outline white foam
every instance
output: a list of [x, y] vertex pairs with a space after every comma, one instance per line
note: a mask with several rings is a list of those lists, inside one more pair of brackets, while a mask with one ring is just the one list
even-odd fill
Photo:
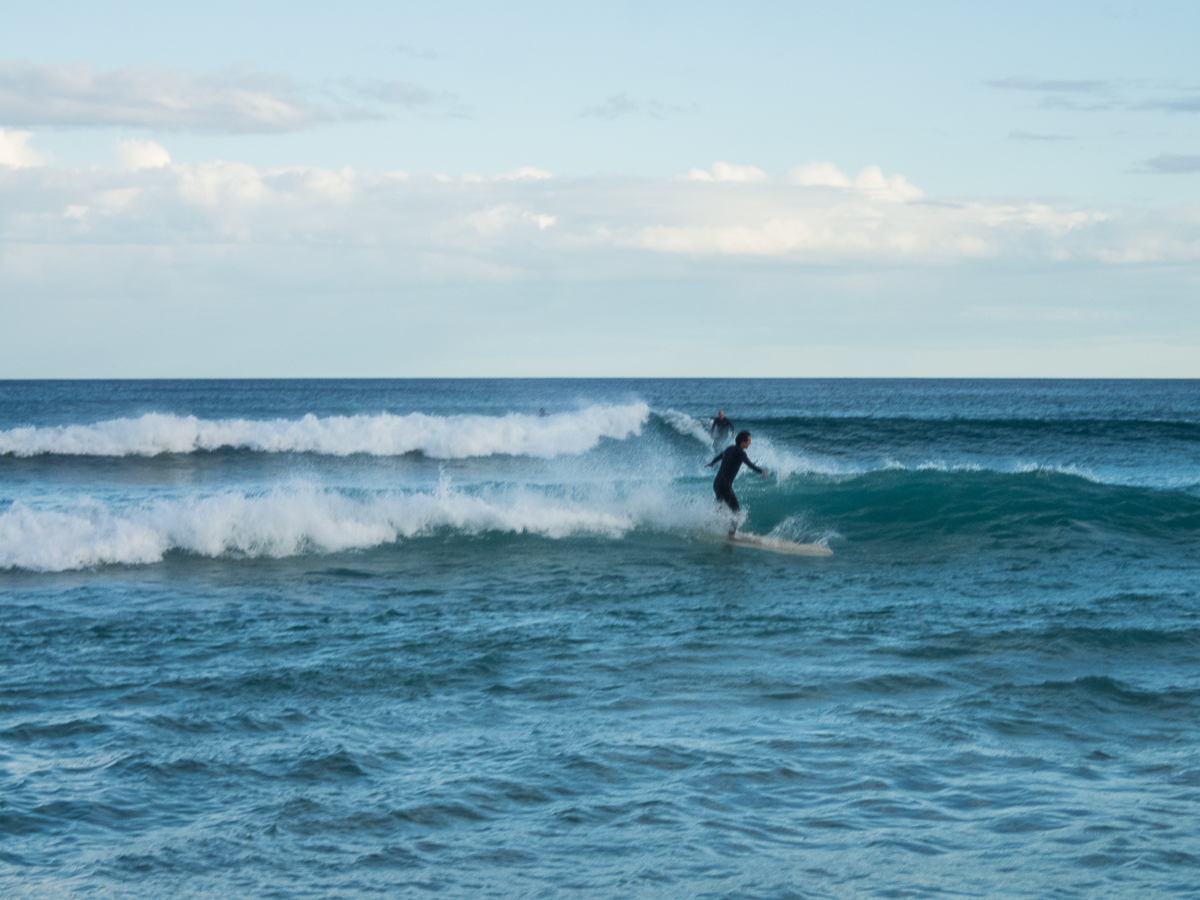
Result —
[[[908, 471], [915, 472], [936, 471], [942, 473], [969, 473], [992, 472], [999, 474], [1026, 474], [1036, 472], [1049, 472], [1077, 476], [1098, 483], [1105, 483], [1087, 467], [1081, 467], [1074, 464], [1053, 464], [1037, 462], [1016, 462], [986, 465], [976, 462], [950, 463], [943, 459], [931, 459], [916, 463], [904, 463], [888, 456], [883, 465], [882, 471]], [[1124, 483], [1119, 480], [1112, 483]]]
[[697, 419], [685, 413], [672, 409], [668, 409], [660, 414], [662, 419], [679, 433], [694, 438], [704, 444], [710, 445], [712, 441], [710, 430]]
[[933, 459], [914, 464], [907, 464], [889, 457], [885, 461], [882, 471], [935, 471], [944, 473], [959, 472], [979, 472], [984, 471], [983, 467], [976, 463], [949, 463], [942, 459]]
[[771, 439], [764, 437], [752, 437], [752, 443], [748, 454], [754, 462], [782, 481], [794, 475], [819, 475], [840, 477], [861, 474], [862, 470], [852, 466], [840, 465], [831, 461], [817, 461], [806, 455], [794, 453], [787, 449], [777, 446]]
[[231, 448], [267, 452], [308, 452], [338, 456], [357, 454], [388, 456], [419, 451], [431, 457], [449, 459], [503, 454], [545, 458], [586, 453], [606, 437], [620, 440], [640, 433], [649, 416], [649, 409], [643, 402], [624, 406], [600, 406], [543, 417], [527, 415], [486, 416], [476, 415], [448, 416], [378, 414], [319, 418], [311, 414], [297, 420], [210, 420], [153, 413], [134, 419], [122, 418], [85, 425], [16, 428], [0, 432], [0, 453], [24, 457], [44, 454], [99, 456], [149, 456]]
[[842, 537], [837, 531], [826, 527], [820, 527], [811, 522], [807, 513], [799, 513], [786, 518], [773, 528], [766, 536], [795, 543], [812, 543], [827, 547], [830, 540], [837, 539]]
[[1106, 483], [1089, 468], [1072, 463], [1068, 464], [1053, 464], [1034, 462], [1028, 463], [1018, 463], [1012, 466], [1009, 471], [1013, 474], [1024, 474], [1040, 472], [1048, 472], [1079, 477], [1085, 480], [1095, 483]]
[[[752, 447], [749, 454], [755, 463], [782, 479], [798, 474], [813, 474], [834, 475], [857, 474], [858, 470], [848, 470], [844, 467], [816, 461], [806, 455], [799, 455], [778, 447], [768, 437], [752, 437]], [[673, 409], [669, 409], [659, 414], [664, 421], [681, 434], [692, 437], [706, 445], [711, 445], [712, 439], [710, 432], [702, 420]]]
[[722, 528], [723, 520], [710, 498], [672, 496], [645, 486], [627, 497], [618, 496], [612, 487], [557, 497], [520, 488], [485, 496], [455, 491], [444, 481], [435, 492], [381, 494], [360, 499], [312, 486], [296, 485], [257, 495], [229, 492], [202, 497], [158, 501], [116, 509], [86, 497], [58, 509], [39, 509], [17, 502], [0, 514], [0, 569], [59, 571], [109, 564], [144, 564], [159, 561], [167, 551], [178, 550], [205, 556], [283, 557], [364, 549], [449, 530], [462, 534], [525, 533], [555, 538], [589, 534], [618, 539], [635, 528], [674, 531]]

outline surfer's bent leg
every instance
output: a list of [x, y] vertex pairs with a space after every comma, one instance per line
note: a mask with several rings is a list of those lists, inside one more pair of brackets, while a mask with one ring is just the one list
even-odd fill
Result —
[[731, 485], [714, 481], [714, 491], [719, 502], [723, 503], [735, 514], [729, 534], [731, 538], [735, 533], [737, 526], [737, 520], [736, 515], [739, 511], [740, 507], [738, 500], [732, 489]]
[[718, 500], [726, 505], [735, 513], [739, 511], [740, 507], [739, 503], [730, 485], [714, 482], [714, 491]]

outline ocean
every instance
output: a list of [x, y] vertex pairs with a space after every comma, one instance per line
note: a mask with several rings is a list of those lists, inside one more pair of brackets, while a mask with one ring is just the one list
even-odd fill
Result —
[[[0, 381], [0, 896], [18, 898], [632, 897], [637, 898], [1144, 898], [1200, 896], [1200, 381], [818, 380], [679, 380]], [[730, 517], [714, 503], [708, 422], [718, 409], [753, 435], [749, 455], [770, 477], [743, 470], [736, 483], [745, 531], [830, 547], [829, 558], [784, 556], [722, 542]]]

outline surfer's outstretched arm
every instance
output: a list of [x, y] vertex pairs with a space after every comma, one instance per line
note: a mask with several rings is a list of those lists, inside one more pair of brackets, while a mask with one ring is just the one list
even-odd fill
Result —
[[723, 451], [717, 454], [712, 461], [704, 467], [711, 467], [717, 462], [723, 458], [724, 453]]
[[769, 472], [760, 468], [750, 461], [743, 448], [741, 451], [742, 455], [742, 461], [751, 469], [764, 477], [769, 477]]

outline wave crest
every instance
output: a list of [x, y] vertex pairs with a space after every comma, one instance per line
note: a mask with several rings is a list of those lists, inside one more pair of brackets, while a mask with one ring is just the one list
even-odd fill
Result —
[[88, 498], [60, 510], [35, 509], [17, 501], [0, 515], [0, 568], [52, 572], [114, 564], [138, 565], [158, 562], [171, 550], [211, 557], [231, 556], [279, 558], [366, 549], [449, 530], [466, 535], [491, 533], [532, 534], [554, 539], [578, 535], [620, 538], [633, 529], [682, 530], [720, 528], [723, 522], [709, 498], [670, 497], [649, 489], [621, 498], [606, 487], [601, 496], [557, 497], [522, 490], [488, 497], [455, 491], [446, 480], [430, 493], [393, 493], [358, 499], [331, 490], [302, 485], [258, 495], [230, 492], [206, 497], [156, 501], [136, 507], [115, 509]]
[[645, 403], [622, 406], [594, 406], [573, 412], [544, 416], [510, 414], [503, 416], [462, 415], [442, 417], [420, 413], [317, 417], [311, 414], [297, 420], [206, 420], [191, 416], [151, 413], [135, 419], [121, 418], [85, 425], [16, 428], [0, 432], [0, 455], [153, 456], [166, 453], [181, 454], [227, 448], [266, 452], [305, 452], [336, 456], [356, 454], [391, 456], [417, 451], [434, 458], [451, 459], [497, 455], [549, 458], [586, 453], [606, 437], [620, 440], [640, 433], [651, 412]]

